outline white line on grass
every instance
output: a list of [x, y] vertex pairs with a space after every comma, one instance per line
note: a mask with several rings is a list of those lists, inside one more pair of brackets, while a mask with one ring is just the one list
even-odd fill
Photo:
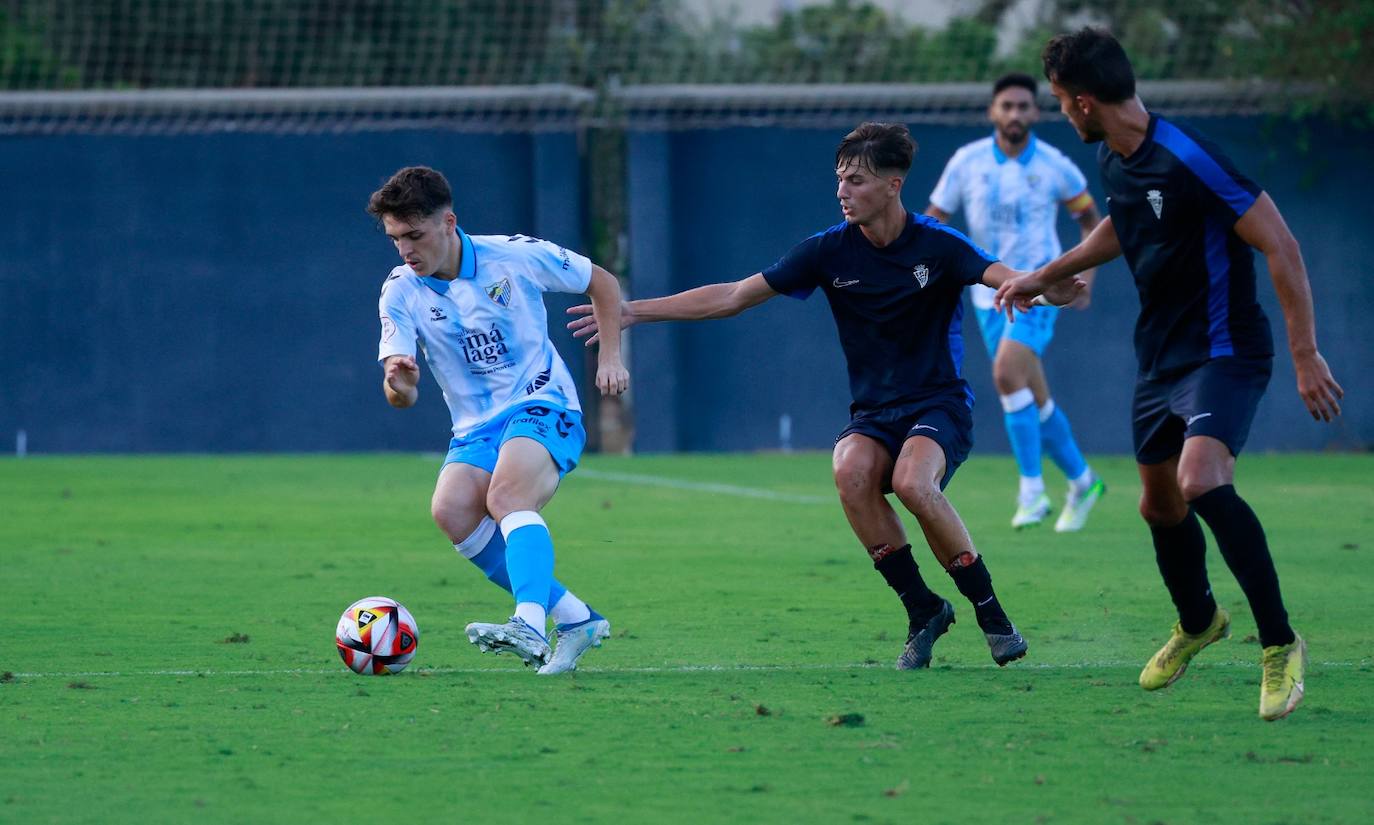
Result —
[[587, 469], [579, 469], [576, 475], [596, 480], [691, 491], [802, 504], [829, 504], [834, 500], [826, 497], [786, 493], [757, 488], [718, 483], [693, 481], [675, 478]]
[[[754, 664], [716, 664], [579, 668], [579, 672], [588, 673], [622, 674], [838, 671], [889, 668], [889, 663], [841, 663], [778, 665]], [[15, 672], [15, 678], [86, 678], [246, 676], [305, 675], [320, 675], [349, 672], [343, 666], [336, 668], [312, 668], [240, 670], [169, 670], [50, 672]], [[1136, 668], [1140, 663], [1132, 661], [1097, 661], [1070, 663], [1019, 663], [1011, 665], [1009, 670], [1079, 670]], [[417, 668], [410, 671], [422, 675], [475, 675], [528, 672], [523, 668]], [[1259, 665], [1253, 662], [1229, 661], [1198, 663], [1203, 667], [1257, 670]], [[1325, 668], [1352, 668], [1372, 665], [1370, 660], [1312, 662], [1312, 666]], [[995, 670], [995, 664], [950, 664], [936, 666], [934, 670]]]

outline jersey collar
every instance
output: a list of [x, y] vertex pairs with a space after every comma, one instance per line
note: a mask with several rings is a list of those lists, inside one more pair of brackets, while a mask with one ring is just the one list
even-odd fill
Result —
[[[474, 247], [470, 238], [460, 227], [455, 227], [460, 240], [461, 250], [460, 266], [457, 279], [469, 280], [476, 279], [476, 264]], [[442, 295], [446, 295], [453, 281], [427, 276], [419, 276], [421, 281], [432, 290]]]
[[[1030, 162], [1034, 155], [1037, 147], [1037, 137], [1031, 132], [1026, 148], [1016, 158], [1017, 162], [1026, 167]], [[995, 160], [999, 165], [1004, 163], [1008, 160], [1008, 156], [1001, 150], [997, 142], [995, 129], [992, 141], [992, 147]]]

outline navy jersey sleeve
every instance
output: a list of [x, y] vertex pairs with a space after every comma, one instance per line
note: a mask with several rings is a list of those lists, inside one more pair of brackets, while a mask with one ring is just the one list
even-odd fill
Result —
[[941, 224], [934, 224], [933, 228], [940, 232], [943, 240], [941, 249], [945, 271], [951, 274], [957, 282], [963, 285], [981, 284], [982, 275], [991, 264], [998, 262], [997, 258], [978, 246], [962, 233], [958, 231]]
[[821, 263], [821, 244], [823, 233], [818, 233], [798, 243], [781, 258], [762, 272], [767, 284], [776, 292], [803, 300], [809, 297], [823, 279]]
[[1227, 156], [1213, 143], [1192, 129], [1182, 128], [1162, 119], [1156, 125], [1155, 141], [1169, 150], [1188, 170], [1196, 181], [1194, 189], [1206, 214], [1230, 227], [1250, 209], [1262, 191], [1258, 185], [1239, 171]]

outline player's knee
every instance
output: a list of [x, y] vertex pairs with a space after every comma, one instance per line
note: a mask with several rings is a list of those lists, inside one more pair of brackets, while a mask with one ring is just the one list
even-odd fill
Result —
[[535, 510], [539, 509], [527, 494], [518, 489], [513, 485], [493, 482], [487, 493], [486, 502], [486, 510], [499, 523], [507, 514], [522, 510]]
[[431, 505], [431, 514], [434, 521], [439, 528], [449, 539], [451, 543], [456, 543], [464, 540], [475, 530], [485, 513], [471, 508], [456, 507], [435, 499]]
[[998, 393], [1003, 396], [1010, 395], [1028, 387], [1028, 379], [1023, 369], [1000, 358], [993, 363], [993, 380]]
[[1185, 476], [1180, 478], [1180, 488], [1185, 502], [1191, 502], [1222, 485], [1222, 482], [1215, 478], [1203, 476]]
[[1175, 501], [1142, 495], [1139, 506], [1139, 512], [1146, 523], [1153, 527], [1167, 527], [1175, 525], [1182, 521], [1187, 515], [1187, 503], [1182, 499]]
[[852, 459], [837, 463], [834, 467], [834, 480], [837, 490], [842, 501], [856, 501], [883, 495], [877, 466], [869, 462]]
[[929, 479], [906, 477], [894, 480], [894, 492], [905, 507], [919, 519], [934, 514], [939, 501], [944, 496], [937, 486]]

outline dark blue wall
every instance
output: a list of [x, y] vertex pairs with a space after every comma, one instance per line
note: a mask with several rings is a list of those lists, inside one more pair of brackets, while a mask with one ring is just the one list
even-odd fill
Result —
[[[716, 281], [735, 280], [765, 268], [797, 241], [840, 220], [834, 194], [833, 153], [840, 134], [833, 130], [728, 129], [632, 135], [630, 159], [632, 266], [635, 297], [648, 297]], [[1363, 274], [1374, 252], [1364, 201], [1374, 185], [1373, 135], [1323, 129], [1309, 151], [1296, 148], [1307, 136], [1302, 127], [1253, 119], [1232, 118], [1194, 121], [1272, 194], [1304, 249], [1313, 284], [1320, 346], [1348, 393], [1345, 419], [1335, 426], [1312, 423], [1298, 398], [1278, 307], [1262, 264], [1260, 293], [1275, 325], [1278, 351], [1274, 378], [1252, 430], [1251, 449], [1314, 449], [1365, 445], [1374, 437], [1374, 379], [1369, 372], [1374, 281]], [[636, 446], [641, 450], [730, 450], [777, 446], [779, 416], [791, 415], [797, 447], [828, 447], [847, 420], [848, 390], [837, 336], [824, 298], [817, 294], [805, 302], [779, 297], [733, 320], [636, 327], [632, 347], [638, 404]], [[1130, 275], [1119, 260], [1102, 269], [1089, 312], [1063, 312], [1046, 363], [1055, 399], [1070, 415], [1084, 449], [1094, 452], [1130, 452], [1129, 406], [1134, 374], [1131, 332], [1138, 305]], [[984, 128], [926, 126], [913, 129], [921, 148], [904, 190], [907, 208], [921, 211], [945, 162], [958, 146], [987, 134]], [[980, 450], [1005, 452], [1007, 445], [986, 352], [968, 313], [965, 372], [980, 400], [974, 415]], [[1038, 133], [1078, 161], [1101, 205], [1094, 149], [1081, 143], [1066, 124], [1043, 124]], [[1060, 235], [1068, 245], [1078, 238], [1078, 228], [1064, 216]]]
[[[536, 233], [577, 248], [583, 233], [581, 175], [575, 134], [469, 135], [404, 131], [372, 134], [296, 135], [221, 134], [166, 137], [65, 136], [0, 139], [0, 178], [6, 182], [9, 206], [0, 236], [0, 440], [24, 428], [33, 451], [440, 449], [447, 443], [448, 415], [432, 378], [421, 379], [426, 402], [402, 413], [383, 400], [376, 358], [378, 289], [398, 257], [364, 210], [369, 194], [400, 166], [423, 163], [443, 170], [453, 183], [459, 222], [472, 233]], [[581, 353], [569, 366], [581, 373]]]
[[[470, 232], [531, 232], [585, 251], [583, 207], [587, 187], [577, 134], [477, 135], [418, 130], [355, 134], [6, 137], [0, 140], [0, 171], [8, 196], [7, 220], [0, 222], [0, 446], [24, 428], [33, 451], [441, 449], [448, 415], [428, 375], [419, 408], [395, 412], [383, 401], [375, 359], [377, 290], [396, 257], [363, 210], [368, 194], [398, 167], [419, 162], [439, 167], [455, 182], [458, 219]], [[631, 134], [627, 185], [633, 294], [650, 296], [757, 272], [801, 238], [837, 220], [831, 165], [837, 130], [729, 129]], [[777, 446], [779, 416], [792, 416], [796, 447], [827, 447], [847, 418], [847, 388], [836, 334], [823, 299], [778, 299], [730, 321], [637, 327], [631, 338], [638, 450], [735, 450]], [[1252, 444], [1259, 449], [1346, 446], [1374, 441], [1369, 309], [1374, 302], [1374, 280], [1364, 274], [1374, 250], [1365, 200], [1374, 187], [1373, 135], [1322, 129], [1303, 152], [1304, 128], [1240, 118], [1198, 122], [1273, 194], [1302, 243], [1312, 275], [1322, 348], [1350, 394], [1343, 424], [1323, 427], [1308, 420], [1297, 399], [1271, 286], [1260, 287], [1280, 338], [1274, 382], [1254, 428]], [[1127, 272], [1118, 263], [1103, 272], [1091, 312], [1065, 314], [1047, 361], [1056, 395], [1091, 452], [1128, 452], [1127, 410], [1132, 379], [1130, 331], [1137, 303]], [[907, 207], [920, 210], [944, 162], [958, 145], [983, 135], [983, 129], [920, 125], [921, 152], [907, 187]], [[1002, 451], [1006, 444], [981, 342], [971, 337], [965, 369], [981, 399], [976, 415], [980, 450]], [[1097, 187], [1091, 152], [1061, 125], [1049, 124], [1040, 134], [1075, 157]], [[553, 328], [575, 374], [585, 373], [584, 355], [555, 322]], [[550, 315], [557, 320], [572, 296], [551, 296]]]

